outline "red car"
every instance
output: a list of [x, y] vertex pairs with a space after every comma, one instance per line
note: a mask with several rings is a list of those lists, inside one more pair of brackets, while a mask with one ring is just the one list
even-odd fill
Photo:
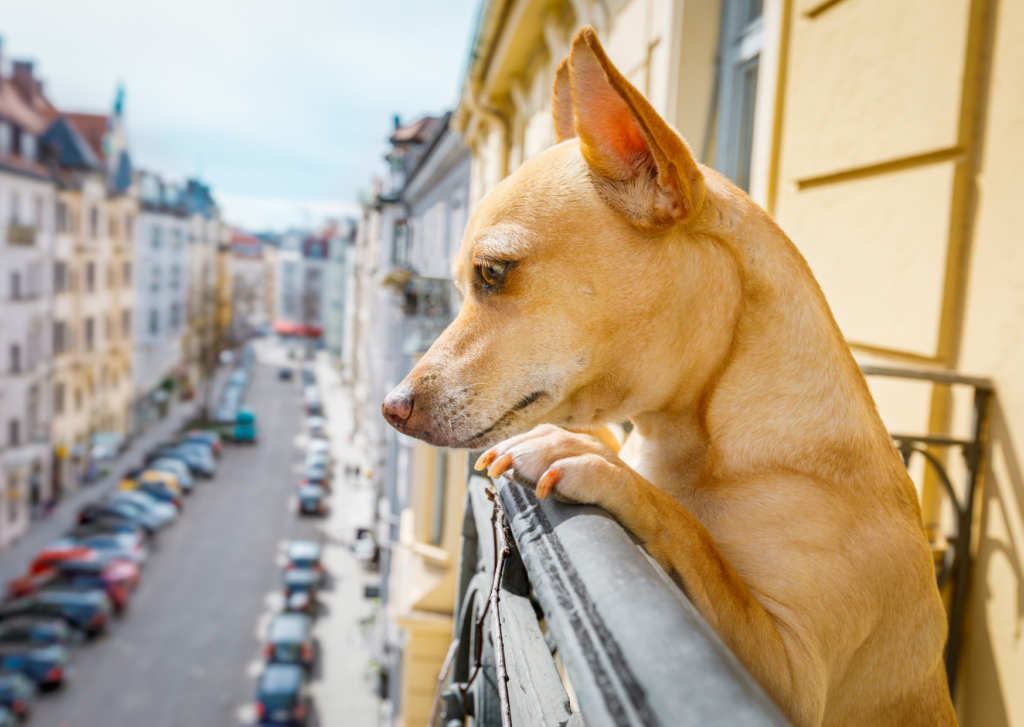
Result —
[[66, 585], [75, 588], [92, 587], [104, 591], [111, 600], [115, 610], [120, 614], [127, 607], [129, 596], [138, 583], [139, 569], [135, 563], [118, 558], [99, 555], [91, 558], [77, 559], [55, 559], [49, 568], [27, 574], [10, 582], [7, 591], [8, 598], [26, 596], [44, 589], [56, 589]]

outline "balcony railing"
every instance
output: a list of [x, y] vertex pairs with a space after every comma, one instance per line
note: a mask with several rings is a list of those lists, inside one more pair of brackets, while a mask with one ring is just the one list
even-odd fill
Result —
[[[655, 725], [754, 726], [787, 725], [786, 720], [665, 573], [618, 523], [599, 508], [563, 505], [550, 499], [540, 501], [529, 491], [501, 479], [496, 487], [507, 518], [509, 551], [502, 576], [499, 606], [512, 726], [651, 727]], [[487, 478], [469, 477], [460, 563], [454, 649], [437, 725], [459, 724], [468, 709], [478, 727], [493, 727], [502, 723], [494, 644], [489, 626], [479, 627], [491, 587], [497, 539], [492, 528], [492, 504], [486, 495]], [[567, 683], [575, 696], [580, 712], [572, 715]], [[479, 653], [479, 674], [473, 678]]]
[[36, 228], [32, 226], [10, 223], [7, 228], [7, 243], [13, 245], [34, 245], [36, 238]]

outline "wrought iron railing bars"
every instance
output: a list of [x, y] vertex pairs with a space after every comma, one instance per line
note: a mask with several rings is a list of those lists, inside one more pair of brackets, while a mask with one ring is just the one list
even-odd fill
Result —
[[[931, 433], [920, 435], [892, 434], [907, 465], [913, 452], [921, 454], [938, 476], [956, 514], [955, 523], [956, 531], [952, 539], [946, 538], [952, 545], [953, 555], [950, 563], [949, 548], [944, 555], [942, 567], [937, 575], [939, 587], [944, 587], [949, 576], [953, 574], [953, 595], [949, 617], [949, 630], [946, 648], [946, 670], [950, 692], [955, 694], [956, 676], [962, 637], [962, 627], [970, 581], [975, 511], [983, 465], [984, 441], [987, 430], [988, 401], [995, 391], [991, 380], [985, 378], [964, 376], [951, 372], [928, 369], [907, 369], [873, 366], [861, 366], [863, 373], [869, 375], [930, 382], [943, 385], [966, 385], [974, 388], [974, 395], [970, 439], [965, 439]], [[959, 447], [964, 457], [967, 471], [963, 498], [958, 497], [943, 463], [924, 447]]]

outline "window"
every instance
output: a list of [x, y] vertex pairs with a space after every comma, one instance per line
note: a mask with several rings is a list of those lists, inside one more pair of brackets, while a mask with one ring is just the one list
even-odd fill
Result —
[[62, 383], [57, 383], [54, 389], [54, 413], [58, 415], [63, 414], [65, 406], [65, 385]]
[[89, 229], [90, 237], [94, 238], [94, 239], [99, 237], [99, 211], [98, 207], [94, 206], [89, 209]]
[[89, 262], [86, 266], [86, 271], [85, 275], [86, 279], [86, 288], [87, 292], [94, 292], [96, 283], [96, 271], [94, 262]]
[[59, 355], [65, 352], [68, 348], [69, 341], [68, 340], [66, 323], [62, 321], [55, 321], [53, 328], [53, 351], [54, 355]]
[[62, 202], [58, 202], [56, 207], [57, 229], [58, 232], [65, 233], [70, 231], [70, 217], [68, 208], [66, 203]]
[[763, 31], [762, 26], [763, 0], [724, 0], [720, 45], [721, 49], [717, 117], [715, 128], [715, 168], [743, 189], [749, 192], [755, 105], [760, 56], [763, 46]]
[[37, 157], [37, 141], [35, 136], [23, 130], [20, 135], [20, 155], [25, 159], [31, 161], [36, 161]]
[[118, 218], [114, 215], [109, 216], [109, 233], [110, 237], [115, 238], [119, 237], [119, 231]]
[[66, 262], [59, 261], [54, 263], [54, 279], [53, 286], [56, 293], [66, 292], [68, 289], [68, 272]]
[[149, 322], [149, 332], [153, 335], [157, 335], [159, 331], [159, 315], [158, 310], [154, 309], [150, 311]]
[[76, 388], [74, 397], [75, 399], [75, 410], [77, 411], [81, 410], [83, 403], [83, 396], [82, 392], [80, 388]]
[[9, 366], [11, 373], [19, 373], [21, 370], [21, 350], [19, 344], [11, 344], [9, 350]]
[[122, 335], [126, 337], [130, 335], [131, 321], [131, 311], [129, 310], [122, 311], [121, 320]]
[[400, 265], [406, 263], [408, 259], [409, 245], [408, 227], [405, 220], [400, 220], [395, 223], [393, 246], [392, 262]]
[[93, 350], [94, 344], [94, 329], [95, 327], [93, 318], [90, 317], [85, 319], [85, 350], [89, 351]]
[[14, 447], [20, 445], [20, 422], [16, 419], [11, 419], [8, 423], [8, 442], [9, 446]]
[[151, 244], [153, 249], [159, 249], [161, 245], [162, 229], [158, 226], [154, 226], [152, 229], [152, 239]]
[[112, 262], [107, 269], [107, 288], [117, 288], [117, 281], [116, 270], [115, 266]]
[[35, 199], [35, 210], [34, 224], [41, 229], [45, 229], [44, 220], [44, 200], [41, 195], [37, 195]]
[[131, 276], [132, 270], [130, 262], [124, 262], [122, 266], [122, 272], [123, 284], [128, 287], [131, 283]]
[[133, 236], [134, 224], [134, 217], [130, 214], [126, 214], [124, 222], [125, 233], [126, 239], [130, 240]]
[[180, 267], [176, 265], [172, 267], [170, 273], [170, 286], [172, 289], [176, 289], [179, 287], [180, 275]]
[[155, 292], [160, 289], [160, 268], [153, 266], [151, 273], [151, 290]]
[[11, 224], [17, 225], [20, 221], [20, 197], [17, 191], [12, 191], [10, 198], [10, 205], [9, 220]]
[[12, 128], [10, 124], [0, 120], [0, 154], [9, 155], [12, 153]]
[[181, 306], [178, 302], [171, 305], [170, 312], [170, 327], [173, 329], [177, 329], [181, 323]]
[[109, 315], [104, 317], [105, 331], [105, 337], [108, 339], [112, 338], [113, 334], [113, 315]]
[[22, 297], [21, 282], [21, 275], [17, 272], [13, 272], [10, 277], [10, 299], [17, 300]]

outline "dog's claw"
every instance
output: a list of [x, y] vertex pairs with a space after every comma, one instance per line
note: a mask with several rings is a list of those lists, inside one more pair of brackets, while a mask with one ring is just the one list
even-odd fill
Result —
[[487, 472], [488, 476], [492, 478], [496, 478], [498, 477], [511, 467], [513, 460], [512, 454], [505, 454], [492, 463]]
[[535, 492], [536, 496], [540, 499], [546, 499], [554, 487], [561, 480], [561, 474], [559, 470], [553, 468], [546, 471], [538, 483]]
[[492, 463], [496, 456], [497, 452], [496, 448], [492, 448], [481, 455], [476, 462], [473, 469], [476, 471], [484, 470]]

